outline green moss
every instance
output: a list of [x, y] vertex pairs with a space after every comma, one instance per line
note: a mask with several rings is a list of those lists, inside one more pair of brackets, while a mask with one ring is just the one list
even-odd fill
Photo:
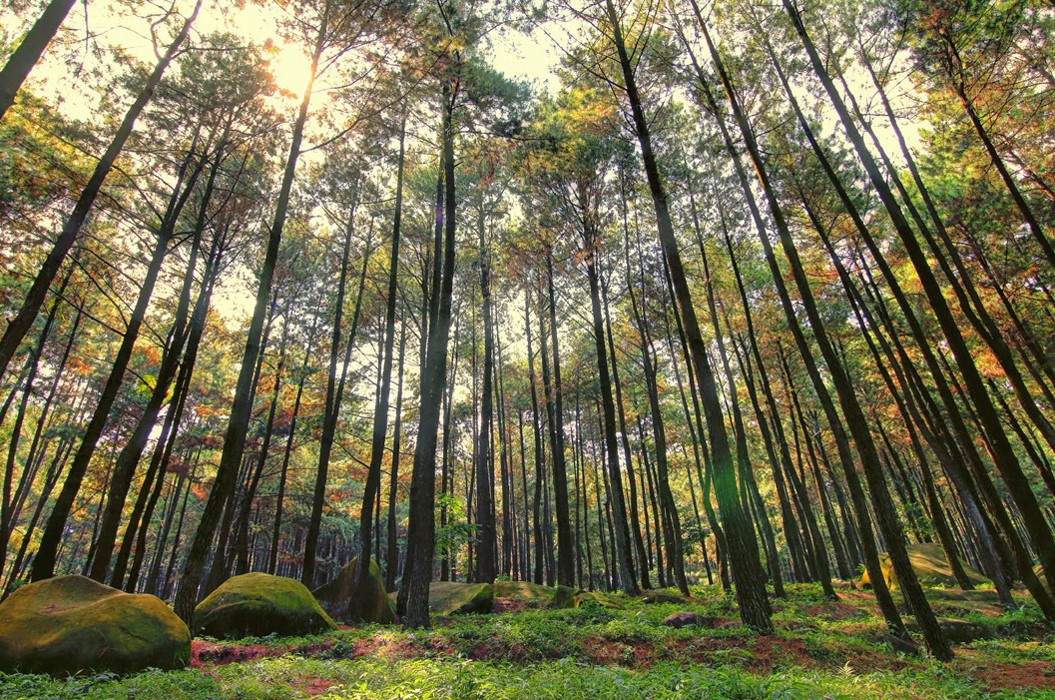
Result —
[[260, 573], [249, 573], [229, 579], [198, 605], [195, 610], [195, 633], [218, 637], [266, 636], [270, 634], [289, 635], [303, 635], [327, 629], [336, 629], [336, 625], [302, 583], [293, 579]]
[[[790, 584], [787, 598], [780, 600], [776, 635], [759, 637], [739, 627], [670, 629], [659, 624], [665, 615], [678, 610], [727, 618], [730, 604], [719, 587], [695, 589], [689, 604], [644, 603], [637, 597], [612, 596], [626, 606], [621, 610], [591, 602], [579, 609], [535, 609], [509, 614], [452, 617], [428, 631], [368, 625], [306, 637], [257, 640], [251, 647], [233, 642], [228, 646], [268, 657], [173, 672], [148, 671], [118, 680], [109, 674], [71, 680], [24, 675], [0, 676], [0, 700], [163, 698], [167, 700], [211, 700], [215, 698], [352, 700], [410, 698], [493, 700], [549, 698], [556, 700], [630, 698], [910, 698], [922, 700], [1052, 698], [1042, 674], [1055, 663], [1048, 628], [1033, 629], [1028, 641], [1004, 638], [1002, 628], [1013, 622], [1035, 624], [1043, 618], [1025, 594], [1015, 593], [1022, 607], [983, 622], [1002, 637], [972, 642], [969, 647], [957, 647], [957, 660], [944, 665], [926, 656], [899, 657], [876, 638], [884, 628], [870, 596], [847, 596], [836, 604], [826, 602], [816, 586]], [[819, 603], [864, 612], [876, 625], [865, 625], [858, 615], [826, 617], [817, 613]], [[992, 690], [987, 684], [994, 678], [1015, 681], [1007, 690]], [[1019, 675], [1005, 676], [1005, 665], [1024, 667]]]
[[625, 606], [625, 601], [612, 594], [600, 592], [583, 592], [576, 595], [576, 607], [591, 606], [597, 606], [612, 609], [623, 609]]
[[500, 598], [510, 598], [520, 600], [549, 601], [555, 594], [557, 590], [552, 587], [523, 581], [497, 581], [493, 584], [494, 596]]
[[650, 590], [646, 591], [642, 591], [642, 602], [649, 604], [672, 604], [683, 605], [689, 603], [688, 599], [681, 595], [664, 590]]
[[455, 614], [478, 613], [492, 613], [494, 602], [494, 590], [491, 585], [482, 583], [478, 584], [451, 582], [431, 582], [429, 590], [429, 608], [431, 613], [446, 616]]
[[548, 607], [556, 609], [564, 609], [577, 607], [578, 602], [576, 598], [577, 589], [567, 586], [558, 586]]

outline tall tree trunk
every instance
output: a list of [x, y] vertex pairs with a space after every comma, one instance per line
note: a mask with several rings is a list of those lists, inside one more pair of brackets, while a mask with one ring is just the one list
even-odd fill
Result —
[[[605, 312], [605, 327], [608, 346], [611, 358], [612, 382], [614, 386], [619, 432], [630, 495], [629, 506], [629, 517], [633, 538], [633, 543], [637, 554], [639, 578], [642, 589], [650, 589], [648, 556], [645, 549], [639, 514], [636, 481], [632, 464], [632, 456], [626, 419], [612, 327], [610, 305], [609, 306], [607, 277], [601, 277], [602, 308]], [[626, 231], [625, 196], [623, 200], [624, 224], [624, 233]]]
[[587, 230], [586, 267], [590, 290], [594, 343], [601, 394], [601, 402], [606, 461], [610, 486], [614, 530], [613, 553], [618, 569], [619, 586], [624, 593], [631, 595], [639, 591], [632, 566], [630, 537], [626, 517], [625, 501], [619, 464], [615, 410], [610, 377], [608, 369], [604, 323], [601, 307], [599, 275], [596, 244], [596, 231]]
[[111, 586], [120, 587], [132, 554], [133, 540], [135, 540], [135, 554], [129, 574], [128, 591], [134, 590], [145, 555], [148, 525], [161, 492], [176, 437], [181, 426], [192, 376], [196, 363], [212, 297], [218, 277], [222, 269], [221, 260], [224, 253], [225, 244], [218, 238], [213, 241], [202, 279], [202, 287], [198, 295], [187, 332], [186, 349], [176, 378], [170, 405], [145, 481], [150, 482], [152, 472], [156, 479], [156, 485], [144, 504], [142, 491], [134, 507], [124, 534], [112, 575]]
[[[534, 496], [533, 500], [534, 572], [532, 580], [541, 585], [543, 576], [543, 537], [540, 507], [544, 467], [544, 446], [540, 424], [537, 386], [532, 341], [530, 314], [530, 291], [524, 291], [524, 314], [528, 361], [532, 417], [534, 457]], [[547, 361], [543, 352], [544, 368]]]
[[645, 117], [637, 88], [632, 64], [624, 42], [619, 17], [611, 0], [606, 0], [605, 6], [620, 64], [656, 215], [658, 234], [675, 290], [677, 304], [688, 342], [710, 436], [715, 489], [730, 548], [730, 557], [736, 582], [736, 593], [743, 622], [765, 634], [772, 633], [771, 610], [764, 583], [764, 573], [758, 557], [758, 546], [737, 494], [736, 476], [716, 385], [697, 318], [669, 212], [666, 193], [652, 146], [649, 125]]
[[[15, 509], [17, 498], [14, 483], [18, 450], [27, 409], [34, 391], [34, 385], [40, 365], [40, 359], [54, 323], [60, 303], [76, 266], [70, 266], [57, 292], [49, 310], [46, 321], [35, 346], [27, 360], [28, 371], [22, 386], [13, 388], [8, 400], [10, 402], [21, 387], [22, 397], [18, 407], [8, 443], [0, 500], [0, 575], [4, 571], [10, 537], [15, 524]], [[28, 489], [33, 480], [32, 453], [26, 459], [20, 476], [18, 492]], [[59, 373], [64, 368], [69, 349], [67, 346]], [[46, 413], [38, 418], [38, 425], [45, 422]], [[75, 319], [74, 332], [80, 321], [80, 312]], [[0, 425], [5, 420], [0, 416]]]
[[15, 96], [29, 74], [40, 59], [48, 45], [55, 35], [74, 4], [76, 0], [51, 0], [35, 23], [23, 38], [0, 72], [0, 119], [14, 102]]
[[502, 490], [502, 506], [501, 573], [513, 580], [520, 580], [515, 534], [517, 524], [514, 464], [509, 445], [510, 438], [507, 420], [507, 408], [503, 370], [504, 366], [501, 339], [497, 334], [495, 338], [496, 353], [495, 390], [497, 399], [495, 420], [497, 428]]
[[[687, 581], [685, 577], [681, 523], [669, 484], [668, 456], [666, 430], [660, 402], [656, 365], [658, 357], [649, 327], [645, 320], [644, 299], [639, 306], [631, 283], [628, 288], [633, 316], [641, 337], [640, 350], [654, 438], [656, 460], [656, 490], [658, 491], [666, 565], [673, 574], [673, 582], [685, 596], [689, 595]], [[625, 262], [629, 274], [629, 250], [624, 250]], [[641, 288], [645, 289], [644, 271], [642, 267], [641, 271]], [[629, 248], [629, 242], [624, 239], [625, 248]], [[640, 239], [637, 246], [640, 254]]]
[[[903, 593], [922, 630], [929, 649], [936, 658], [945, 661], [951, 660], [953, 653], [927, 601], [909, 560], [902, 531], [891, 501], [873, 439], [850, 378], [828, 339], [810, 287], [779, 203], [774, 192], [751, 129], [740, 107], [729, 77], [701, 19], [700, 23], [713, 60], [726, 90], [726, 94], [766, 197], [779, 238], [815, 338], [830, 372], [847, 425], [853, 437], [871, 493], [878, 522]], [[793, 315], [791, 304], [767, 237], [759, 235], [789, 320]]]
[[409, 503], [408, 548], [403, 586], [407, 590], [403, 625], [409, 628], [429, 627], [428, 595], [432, 574], [435, 543], [435, 466], [439, 415], [447, 380], [447, 350], [450, 328], [455, 256], [456, 206], [453, 111], [458, 97], [458, 84], [456, 80], [453, 85], [445, 84], [443, 91], [443, 124], [442, 141], [444, 168], [444, 205], [443, 212], [444, 230], [443, 273], [439, 288], [433, 286], [437, 312], [435, 322], [430, 329], [426, 363], [422, 372], [420, 410]]
[[[736, 386], [720, 326], [717, 297], [708, 258], [702, 236], [694, 193], [690, 190], [690, 206], [697, 243], [703, 264], [708, 307], [719, 351], [719, 357], [729, 390], [732, 394], [730, 403], [733, 416], [734, 434], [737, 456], [737, 464], [742, 488], [750, 492], [749, 496], [758, 514], [759, 529], [762, 535], [775, 596], [784, 597], [783, 582], [771, 526], [754, 478], [749, 454], [745, 427], [739, 406], [740, 402], [736, 394]], [[768, 452], [772, 461], [774, 456], [768, 432], [761, 415], [758, 422], [764, 433]], [[724, 234], [726, 225], [724, 212], [720, 212]], [[834, 597], [834, 591], [825, 589], [825, 593]]]
[[399, 567], [396, 511], [398, 490], [398, 481], [401, 447], [403, 379], [406, 339], [406, 322], [401, 316], [399, 352], [397, 375], [396, 413], [393, 431], [393, 438], [390, 485], [388, 505], [387, 526], [386, 583], [386, 590], [391, 591], [395, 589], [395, 581]]
[[561, 364], [557, 328], [556, 303], [553, 268], [553, 252], [551, 247], [546, 250], [546, 262], [550, 340], [552, 348], [552, 369], [553, 381], [551, 385], [547, 378], [546, 340], [543, 336], [540, 341], [543, 354], [543, 372], [551, 451], [552, 482], [557, 530], [557, 547], [556, 578], [560, 585], [573, 585], [574, 570], [566, 468], [563, 407], [563, 384], [561, 376]]
[[[1055, 581], [1055, 540], [1024, 474], [960, 329], [930, 267], [929, 261], [921, 249], [912, 230], [850, 116], [849, 111], [829, 75], [802, 21], [800, 13], [790, 0], [781, 0], [788, 14], [808, 56], [815, 74], [827, 93], [840, 121], [888, 214], [911, 261], [935, 316], [945, 336], [963, 378], [967, 394], [977, 410], [980, 423], [984, 430], [988, 449], [1016, 505], [1022, 514], [1025, 527], [1038, 552], [1040, 561], [1048, 581]], [[1020, 571], [1024, 578], [1031, 575], [1025, 571], [1025, 561], [1020, 561]]]
[[[330, 355], [324, 409], [323, 423], [311, 510], [305, 539], [304, 562], [300, 580], [310, 588], [315, 586], [315, 565], [329, 465], [343, 401], [343, 395], [355, 337], [358, 329], [368, 265], [372, 250], [369, 237], [365, 247], [353, 315], [342, 355], [339, 351], [343, 334], [343, 308], [345, 301], [346, 276], [359, 199], [358, 185], [356, 185], [346, 227], [338, 286], [334, 322], [331, 336]], [[377, 489], [379, 485], [379, 478], [374, 482], [368, 477], [368, 481]], [[369, 541], [369, 533], [359, 533]]]
[[[883, 577], [875, 542], [872, 535], [866, 496], [859, 479], [842, 423], [828, 389], [820, 375], [815, 359], [797, 319], [770, 245], [766, 229], [738, 153], [723, 119], [716, 121], [743, 191], [759, 238], [763, 243], [771, 273], [798, 349], [834, 435], [839, 455], [851, 493], [864, 545], [866, 565], [873, 580], [876, 597], [884, 616], [895, 635], [904, 640], [910, 639]], [[701, 89], [716, 117], [721, 114], [707, 81], [686, 42], [685, 45], [698, 76]], [[697, 6], [693, 6], [700, 29], [707, 28]], [[727, 90], [731, 106], [738, 108], [735, 96]], [[738, 111], [738, 126], [744, 115]], [[749, 130], [745, 130], [745, 138], [753, 133]], [[879, 486], [885, 489], [885, 484], [880, 480]]]
[[289, 464], [291, 459], [305, 384], [309, 373], [309, 363], [314, 353], [314, 341], [318, 318], [316, 314], [308, 334], [308, 341], [304, 357], [298, 372], [297, 388], [287, 433], [279, 475], [278, 488], [276, 493], [275, 514], [272, 526], [272, 531], [267, 570], [272, 576], [277, 572], [284, 506]]
[[496, 543], [494, 491], [494, 465], [492, 443], [494, 352], [494, 334], [491, 309], [490, 274], [489, 252], [485, 238], [486, 217], [482, 201], [477, 223], [478, 235], [481, 298], [484, 338], [484, 355], [480, 417], [476, 442], [476, 461], [475, 466], [476, 488], [476, 506], [475, 519], [478, 544], [474, 579], [479, 583], [493, 583], [497, 573], [497, 563], [494, 555]]
[[246, 573], [250, 570], [249, 555], [249, 524], [253, 504], [259, 484], [266, 466], [273, 435], [275, 421], [286, 363], [288, 338], [290, 322], [287, 316], [279, 344], [278, 361], [267, 416], [263, 430], [263, 438], [246, 488], [239, 505], [234, 527], [235, 535], [233, 546], [235, 561], [234, 574], [238, 575]]
[[[188, 316], [195, 272], [201, 246], [201, 239], [207, 219], [207, 206], [212, 194], [224, 146], [220, 144], [214, 157], [200, 204], [184, 280], [165, 351], [157, 373], [151, 395], [127, 443], [118, 456], [97, 540], [95, 558], [89, 575], [100, 582], [105, 581], [109, 570], [121, 517], [134, 474], [169, 391], [172, 382], [175, 378], [188, 336]], [[192, 190], [194, 182], [193, 177], [187, 188]]]
[[252, 410], [252, 381], [259, 354], [264, 321], [271, 294], [271, 288], [284, 226], [287, 218], [290, 196], [311, 99], [312, 88], [325, 42], [323, 29], [316, 40], [308, 79], [293, 129], [289, 153], [287, 158], [273, 220], [268, 235], [265, 258], [261, 268], [254, 309], [243, 353], [242, 361], [215, 480], [190, 546], [176, 593], [174, 608], [176, 614], [193, 628], [193, 611], [198, 599], [199, 587], [206, 559], [224, 507], [234, 492]]
[[[370, 460], [366, 480], [360, 518], [360, 539], [358, 573], [358, 594], [353, 600], [367, 601], [366, 589], [369, 581], [369, 554], [371, 546], [372, 515], [375, 495], [380, 502], [381, 469], [387, 432], [392, 369], [395, 337], [395, 323], [398, 283], [399, 254], [403, 196], [403, 186], [405, 155], [405, 133], [406, 119], [404, 115], [400, 126], [395, 205], [386, 303], [385, 326], [379, 395], [374, 409]], [[358, 617], [366, 611], [352, 610], [352, 614]], [[396, 478], [393, 474], [393, 490]]]

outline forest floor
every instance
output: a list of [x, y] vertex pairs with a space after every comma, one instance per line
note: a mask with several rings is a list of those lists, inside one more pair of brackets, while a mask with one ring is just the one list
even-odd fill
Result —
[[[531, 601], [498, 598], [494, 614], [435, 618], [432, 630], [408, 632], [398, 627], [359, 626], [312, 637], [193, 641], [192, 667], [179, 671], [150, 670], [123, 678], [106, 674], [57, 680], [35, 675], [0, 675], [0, 700], [57, 698], [201, 700], [219, 698], [357, 700], [513, 698], [571, 700], [675, 698], [1055, 698], [1055, 635], [1023, 595], [1017, 608], [1008, 612], [989, 601], [989, 595], [935, 588], [932, 598], [938, 612], [958, 637], [977, 639], [954, 643], [956, 660], [946, 665], [926, 656], [897, 655], [882, 639], [885, 627], [870, 592], [842, 589], [839, 601], [826, 601], [816, 586], [792, 586], [786, 599], [774, 601], [776, 635], [760, 637], [739, 625], [733, 599], [716, 587], [695, 588], [690, 602], [648, 602], [616, 596], [600, 596], [576, 609], [536, 609]], [[660, 624], [668, 615], [695, 612], [703, 624], [676, 629]]]

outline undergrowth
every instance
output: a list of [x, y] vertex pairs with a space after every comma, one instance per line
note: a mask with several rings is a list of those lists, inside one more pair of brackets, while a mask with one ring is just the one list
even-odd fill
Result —
[[[196, 700], [231, 698], [278, 700], [313, 697], [325, 700], [438, 700], [517, 699], [590, 700], [702, 698], [734, 699], [861, 698], [1055, 698], [1051, 684], [1031, 682], [1030, 674], [1055, 673], [1055, 652], [1047, 641], [1012, 633], [1038, 629], [1040, 614], [1027, 601], [1009, 612], [967, 608], [959, 616], [1013, 634], [957, 647], [957, 660], [947, 666], [929, 658], [896, 656], [879, 638], [884, 629], [871, 600], [855, 594], [833, 604], [813, 586], [795, 586], [788, 599], [775, 602], [777, 634], [763, 638], [735, 623], [735, 603], [718, 588], [695, 591], [691, 603], [647, 603], [617, 595], [570, 610], [531, 609], [500, 615], [475, 615], [439, 620], [431, 630], [405, 631], [397, 627], [363, 626], [310, 637], [207, 641], [195, 668], [166, 672], [151, 670], [121, 678], [103, 673], [62, 679], [33, 675], [0, 675], [0, 700], [131, 700], [135, 699]], [[707, 626], [673, 629], [660, 623], [676, 612], [694, 612], [708, 620]]]

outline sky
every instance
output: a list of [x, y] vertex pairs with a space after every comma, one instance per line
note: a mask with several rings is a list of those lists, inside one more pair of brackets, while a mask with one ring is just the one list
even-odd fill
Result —
[[[67, 18], [59, 38], [49, 49], [30, 77], [30, 85], [37, 91], [62, 97], [65, 109], [80, 115], [99, 97], [84, 89], [80, 76], [93, 70], [105, 70], [109, 53], [115, 45], [146, 62], [153, 62], [154, 48], [149, 36], [149, 20], [167, 7], [166, 3], [149, 0], [132, 3], [109, 0], [87, 0], [77, 3]], [[273, 70], [279, 87], [298, 95], [303, 92], [309, 63], [299, 47], [285, 44], [275, 26], [281, 11], [274, 0], [265, 0], [262, 4], [247, 3], [239, 9], [232, 1], [214, 0], [206, 3], [195, 23], [196, 34], [227, 30], [262, 45], [270, 39], [276, 48]], [[558, 58], [549, 39], [539, 31], [534, 37], [509, 29], [493, 37], [491, 59], [493, 66], [511, 78], [528, 81], [541, 90], [554, 91], [556, 86], [554, 71]], [[17, 15], [6, 3], [0, 10], [0, 38], [6, 43], [24, 32], [34, 21], [39, 11], [31, 8]], [[193, 0], [184, 0], [177, 8], [189, 13]]]
[[[27, 87], [56, 103], [66, 116], [79, 119], [94, 112], [102, 96], [96, 86], [105, 85], [113, 50], [117, 47], [149, 65], [155, 61], [155, 47], [150, 36], [150, 21], [169, 7], [166, 3], [153, 0], [132, 2], [109, 0], [88, 0], [76, 4], [66, 19], [61, 32], [31, 75]], [[271, 65], [278, 86], [288, 93], [300, 97], [306, 84], [309, 61], [302, 48], [284, 41], [276, 25], [282, 12], [275, 0], [266, 0], [261, 4], [247, 3], [239, 9], [232, 1], [214, 0], [205, 3], [194, 25], [196, 35], [227, 31], [258, 44], [268, 43], [274, 47]], [[559, 59], [548, 38], [541, 31], [530, 37], [512, 28], [492, 35], [490, 57], [493, 66], [508, 77], [529, 82], [539, 91], [556, 91], [557, 81], [554, 70]], [[251, 314], [252, 297], [244, 293], [244, 280], [240, 280], [219, 291], [217, 302], [232, 323]], [[39, 12], [39, 8], [30, 8], [18, 15], [6, 4], [0, 11], [0, 38], [9, 41], [29, 28]], [[188, 13], [193, 6], [193, 0], [184, 0], [177, 9]], [[297, 98], [287, 97], [289, 110], [296, 104]]]

